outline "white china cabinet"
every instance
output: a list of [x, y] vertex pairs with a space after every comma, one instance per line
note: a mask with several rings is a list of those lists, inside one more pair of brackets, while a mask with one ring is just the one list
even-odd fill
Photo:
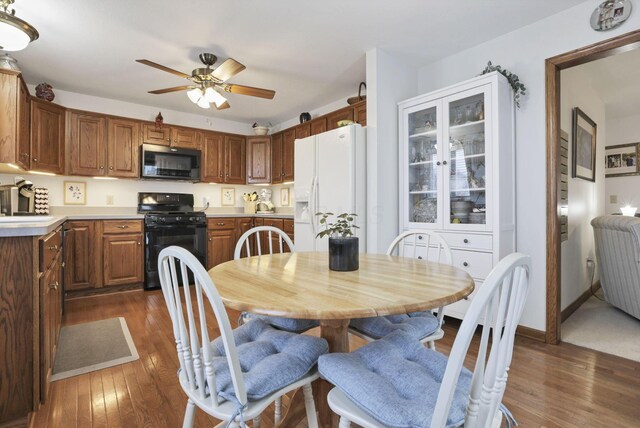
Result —
[[426, 229], [438, 231], [451, 246], [454, 265], [467, 271], [476, 281], [476, 289], [470, 297], [447, 307], [445, 315], [462, 318], [473, 296], [481, 286], [484, 279], [499, 260], [515, 250], [515, 174], [514, 143], [514, 105], [511, 87], [503, 76], [494, 72], [430, 93], [413, 98], [399, 103], [400, 215], [400, 231]]

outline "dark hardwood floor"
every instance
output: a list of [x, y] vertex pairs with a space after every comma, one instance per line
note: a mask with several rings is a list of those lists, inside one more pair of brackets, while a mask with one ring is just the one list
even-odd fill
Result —
[[[118, 294], [78, 299], [67, 302], [63, 325], [67, 325], [120, 316], [125, 318], [140, 356], [138, 361], [51, 383], [50, 398], [37, 412], [34, 422], [34, 427], [155, 427], [181, 427], [186, 399], [178, 383], [176, 373], [178, 366], [170, 320], [160, 291], [134, 291]], [[522, 427], [640, 427], [640, 363], [566, 344], [553, 346], [518, 337], [516, 341], [515, 350], [504, 401]], [[456, 332], [453, 321], [445, 326], [446, 334], [444, 339], [438, 342], [438, 350], [448, 353]], [[198, 410], [196, 421], [196, 427], [211, 427], [220, 422]], [[263, 418], [263, 427], [272, 426], [272, 412], [268, 411]], [[352, 347], [361, 346], [363, 342], [357, 338], [352, 338]], [[230, 312], [230, 318], [234, 324], [238, 313]], [[473, 354], [466, 365], [472, 368]]]

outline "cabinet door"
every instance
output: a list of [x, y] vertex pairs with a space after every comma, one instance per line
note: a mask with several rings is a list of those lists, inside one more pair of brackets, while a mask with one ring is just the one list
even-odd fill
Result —
[[139, 147], [140, 143], [139, 132], [139, 122], [132, 120], [108, 118], [108, 166], [107, 175], [115, 177], [131, 178], [135, 178], [139, 177]]
[[367, 123], [366, 116], [366, 100], [365, 102], [361, 102], [355, 105], [354, 106], [354, 121], [364, 127]]
[[31, 169], [59, 174], [64, 174], [64, 130], [65, 112], [64, 108], [46, 101], [39, 100], [34, 98], [31, 102]]
[[258, 137], [251, 137], [247, 138], [246, 145], [247, 171], [247, 184], [270, 183], [271, 179], [271, 139], [267, 136], [262, 136]]
[[246, 184], [246, 150], [244, 137], [227, 135], [225, 138], [225, 177], [224, 182], [230, 184]]
[[78, 290], [96, 288], [101, 286], [100, 276], [101, 270], [95, 268], [100, 262], [101, 258], [100, 251], [100, 243], [96, 228], [98, 222], [94, 221], [72, 221], [65, 224], [64, 246], [65, 264], [65, 290]]
[[225, 149], [224, 136], [221, 134], [207, 132], [203, 134], [202, 145], [203, 154], [202, 155], [202, 167], [203, 169], [201, 179], [208, 182], [220, 183], [224, 182]]
[[279, 133], [272, 135], [271, 148], [271, 164], [272, 184], [282, 183], [283, 172], [282, 165], [283, 167], [282, 158], [283, 154], [282, 150], [283, 144], [283, 133]]
[[142, 142], [146, 144], [171, 145], [172, 137], [172, 128], [168, 126], [164, 126], [161, 128], [156, 127], [155, 123], [143, 123], [142, 128]]
[[295, 137], [296, 139], [300, 139], [305, 138], [311, 135], [311, 132], [310, 123], [306, 122], [308, 123], [301, 124], [295, 127]]
[[68, 162], [68, 174], [75, 175], [100, 176], [105, 175], [106, 153], [107, 149], [106, 136], [106, 117], [104, 116], [87, 113], [73, 111], [68, 113], [69, 117], [69, 137], [67, 150]]
[[312, 120], [310, 124], [310, 135], [316, 135], [327, 131], [327, 119], [324, 117], [322, 117]]
[[486, 125], [491, 119], [491, 107], [490, 86], [486, 85], [445, 98], [443, 106], [444, 120], [445, 125], [443, 140], [449, 142], [443, 158], [444, 172], [444, 196], [443, 203], [444, 211], [443, 217], [445, 228], [471, 230], [490, 230], [492, 201], [491, 188], [491, 127]]
[[103, 235], [103, 262], [104, 286], [121, 285], [139, 283], [143, 281], [143, 248], [142, 244], [143, 238], [143, 234], [123, 234], [119, 235]]
[[294, 181], [294, 160], [295, 152], [294, 154], [295, 146], [295, 129], [291, 129], [283, 132], [283, 138], [282, 149], [283, 153], [282, 160], [283, 164], [282, 168], [283, 172], [283, 177], [282, 175], [283, 182], [289, 182]]
[[342, 120], [354, 120], [354, 109], [351, 107], [347, 107], [342, 109], [341, 109], [327, 115], [327, 130], [335, 129], [338, 127], [337, 123]]
[[[254, 227], [254, 219], [251, 217], [244, 218], [236, 218], [236, 228], [235, 233], [237, 242], [243, 234], [249, 230]], [[250, 239], [249, 246], [251, 255], [256, 255], [255, 246], [255, 240]], [[246, 251], [243, 245], [243, 249], [241, 252], [241, 257], [246, 257]], [[234, 242], [234, 251], [236, 245]]]
[[232, 260], [235, 247], [235, 233], [233, 229], [231, 230], [214, 230], [208, 232], [207, 264], [207, 270], [221, 263]]
[[287, 234], [290, 239], [295, 243], [294, 234], [294, 220], [292, 219], [284, 219], [283, 222], [283, 229]]
[[401, 156], [401, 170], [404, 170], [401, 195], [403, 207], [403, 217], [402, 222], [409, 228], [442, 228], [442, 208], [443, 154], [438, 151], [438, 147], [442, 147], [441, 114], [441, 101], [425, 103], [403, 110], [403, 150]]
[[17, 140], [17, 149], [15, 163], [25, 169], [29, 169], [30, 161], [30, 100], [29, 93], [24, 81], [20, 76], [19, 80], [18, 95], [18, 124], [17, 129], [18, 133]]
[[179, 147], [183, 148], [200, 150], [200, 135], [201, 133], [194, 129], [187, 128], [173, 127], [171, 146]]

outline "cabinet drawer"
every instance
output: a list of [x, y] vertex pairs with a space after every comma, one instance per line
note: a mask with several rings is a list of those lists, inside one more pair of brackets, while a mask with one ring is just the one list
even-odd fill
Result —
[[209, 218], [207, 222], [208, 229], [213, 230], [235, 229], [235, 218]]
[[45, 237], [39, 241], [40, 246], [39, 250], [40, 260], [40, 271], [44, 272], [52, 263], [60, 250], [62, 245], [62, 230], [58, 229], [49, 235]]
[[294, 221], [291, 219], [284, 219], [283, 222], [283, 230], [288, 234], [293, 234], [294, 232]]
[[439, 263], [447, 263], [444, 251], [439, 251], [439, 245], [431, 244], [427, 249], [427, 246], [419, 243], [415, 246], [411, 243], [407, 243], [402, 246], [398, 246], [397, 251], [394, 255], [411, 258], [416, 258], [422, 260], [426, 260]]
[[451, 248], [464, 248], [481, 250], [492, 251], [493, 238], [492, 235], [484, 235], [468, 233], [441, 233], [441, 235]]
[[103, 234], [108, 234], [138, 233], [143, 231], [142, 221], [138, 220], [104, 220], [103, 223]]
[[264, 219], [264, 226], [270, 226], [275, 227], [279, 229], [283, 230], [283, 219]]
[[493, 257], [492, 253], [479, 252], [459, 250], [452, 250], [453, 261], [453, 265], [458, 268], [465, 270], [472, 278], [482, 279], [486, 278], [493, 266]]

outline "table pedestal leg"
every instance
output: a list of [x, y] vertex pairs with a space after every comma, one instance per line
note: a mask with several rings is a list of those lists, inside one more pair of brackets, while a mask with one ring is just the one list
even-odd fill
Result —
[[[350, 320], [320, 320], [321, 332], [321, 337], [328, 341], [330, 353], [338, 353], [349, 352], [349, 346], [348, 327]], [[319, 426], [325, 428], [338, 426], [338, 417], [330, 410], [327, 400], [327, 395], [333, 386], [326, 381], [319, 379], [317, 382], [318, 387], [314, 389], [319, 417]]]

